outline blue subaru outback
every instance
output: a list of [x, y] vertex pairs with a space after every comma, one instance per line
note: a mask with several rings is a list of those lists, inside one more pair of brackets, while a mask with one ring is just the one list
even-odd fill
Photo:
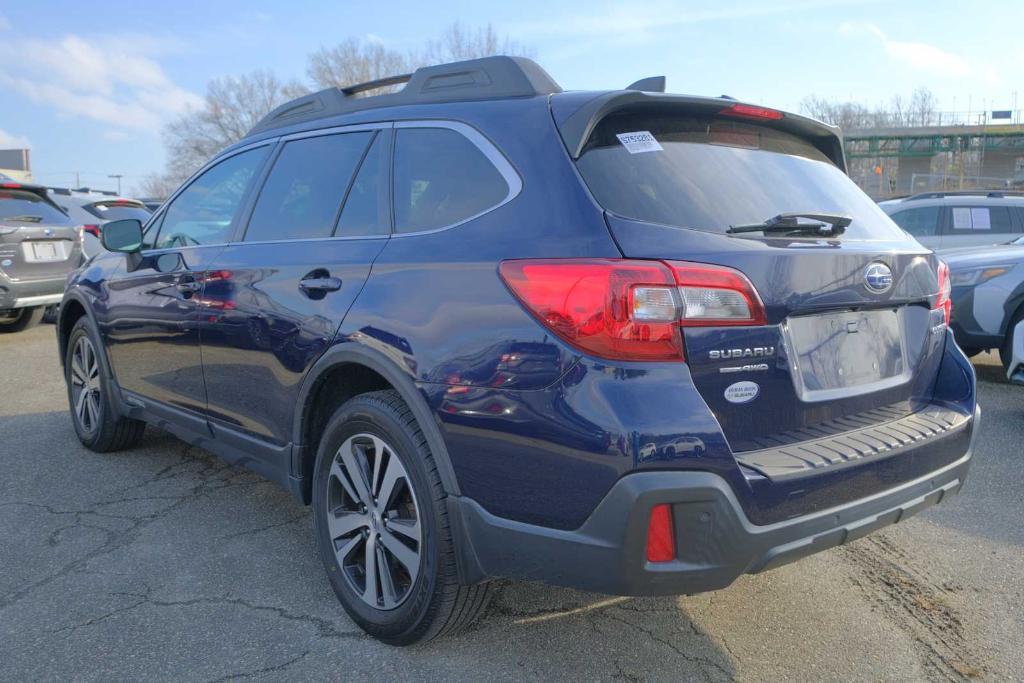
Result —
[[[484, 610], [494, 577], [533, 580], [619, 595], [685, 594], [724, 588], [742, 574], [761, 572], [895, 523], [957, 492], [966, 478], [978, 422], [974, 373], [949, 333], [949, 281], [945, 265], [905, 234], [847, 176], [837, 129], [803, 117], [733, 100], [664, 94], [663, 79], [645, 79], [623, 90], [567, 93], [529, 59], [495, 57], [421, 69], [410, 75], [312, 94], [281, 106], [192, 177], [147, 222], [111, 221], [102, 232], [108, 252], [90, 259], [69, 281], [57, 327], [74, 429], [88, 449], [108, 452], [138, 443], [148, 422], [280, 483], [313, 508], [316, 538], [329, 581], [346, 611], [364, 630], [391, 644], [407, 644], [458, 630]], [[367, 98], [366, 90], [404, 83], [399, 91]]]

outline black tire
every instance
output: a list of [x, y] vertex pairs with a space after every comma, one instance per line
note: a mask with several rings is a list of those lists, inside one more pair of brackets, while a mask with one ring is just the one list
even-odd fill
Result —
[[38, 324], [42, 320], [45, 307], [39, 306], [18, 309], [11, 315], [4, 317], [0, 317], [0, 333], [14, 333], [23, 331]]
[[1006, 334], [999, 350], [1000, 360], [1004, 369], [1004, 373], [1009, 371], [1009, 366], [1012, 361], [1013, 349], [1013, 335], [1016, 325], [1022, 320], [1024, 320], [1024, 305], [1015, 312], [1008, 325], [1006, 330]]
[[[320, 440], [314, 475], [312, 503], [316, 540], [330, 583], [346, 612], [367, 633], [388, 644], [404, 646], [457, 632], [470, 624], [484, 611], [493, 591], [491, 582], [464, 587], [458, 582], [453, 539], [447, 514], [446, 495], [433, 457], [424, 436], [407, 406], [396, 391], [381, 391], [360, 395], [343, 404], [330, 419]], [[384, 483], [389, 477], [392, 457], [403, 467], [404, 489], [393, 483], [389, 490], [398, 490], [414, 502], [406, 510], [415, 510], [419, 541], [405, 543], [416, 548], [418, 571], [392, 574], [392, 569], [404, 569], [397, 556], [384, 551], [392, 546], [379, 533], [382, 524], [392, 543], [397, 536], [387, 522], [410, 522], [388, 512], [389, 503], [376, 500], [377, 491], [384, 498]], [[359, 448], [350, 452], [366, 456], [360, 470], [364, 477], [359, 485], [349, 478], [346, 485], [341, 480], [349, 471], [341, 453], [342, 447], [354, 444]], [[353, 529], [333, 538], [329, 525], [357, 518], [367, 520], [376, 517], [372, 529], [361, 521], [345, 525]], [[402, 589], [401, 599], [389, 608], [381, 587], [387, 583], [395, 597], [402, 575], [410, 580]], [[375, 536], [385, 560], [369, 563], [370, 536]], [[387, 582], [382, 573], [373, 578], [372, 603], [366, 596], [371, 589], [366, 577], [377, 566], [388, 572]], [[376, 464], [386, 459], [385, 471], [378, 478], [369, 463], [371, 456]], [[357, 498], [372, 497], [372, 511], [358, 502]], [[372, 445], [358, 446], [358, 439], [378, 438]], [[358, 586], [360, 564], [364, 563], [363, 587]]]
[[53, 304], [48, 306], [44, 307], [44, 312], [41, 321], [45, 324], [56, 324], [59, 316], [60, 306], [59, 304]]
[[[112, 385], [108, 378], [108, 371], [98, 336], [86, 317], [82, 316], [74, 325], [69, 336], [65, 359], [65, 376], [72, 422], [79, 440], [89, 449], [96, 452], [112, 452], [135, 446], [144, 435], [145, 422], [116, 415], [111, 395]], [[86, 347], [92, 350], [94, 365], [90, 365], [81, 355], [76, 359], [76, 354], [83, 354]], [[86, 376], [86, 384], [80, 381], [81, 376]]]

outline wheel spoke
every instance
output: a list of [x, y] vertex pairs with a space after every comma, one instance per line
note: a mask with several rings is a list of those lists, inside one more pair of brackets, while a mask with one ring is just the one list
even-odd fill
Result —
[[370, 482], [370, 490], [379, 499], [381, 469], [386, 451], [390, 455], [389, 451], [381, 439], [372, 435], [372, 441], [375, 453], [372, 478]]
[[88, 410], [90, 417], [90, 428], [94, 427], [98, 424], [99, 410], [98, 397], [95, 392], [90, 391], [88, 392], [87, 401]]
[[356, 447], [354, 439], [349, 438], [342, 446], [339, 452], [344, 466], [350, 477], [355, 490], [358, 495], [357, 500], [369, 506], [372, 502], [372, 498], [370, 494], [366, 479], [367, 475], [365, 467], [359, 462], [359, 458], [355, 451]]
[[368, 515], [352, 512], [342, 512], [336, 515], [328, 512], [328, 528], [332, 541], [337, 539], [359, 529], [369, 527], [369, 519]]
[[418, 520], [414, 519], [392, 518], [388, 520], [388, 530], [397, 534], [404, 536], [409, 539], [419, 543], [421, 539], [420, 532], [420, 525]]
[[412, 577], [415, 577], [418, 570], [419, 562], [419, 554], [411, 549], [400, 541], [387, 530], [382, 530], [380, 540], [383, 544], [407, 570]]
[[76, 348], [76, 352], [72, 357], [72, 362], [71, 367], [73, 383], [80, 385], [84, 385], [87, 380], [80, 356]]
[[85, 420], [85, 407], [88, 391], [84, 388], [79, 392], [75, 402], [75, 412], [79, 419], [80, 423], [84, 426]]
[[330, 476], [337, 479], [348, 495], [353, 500], [357, 503], [362, 503], [364, 502], [353, 487], [348, 477], [337, 460], [335, 460], [330, 471]]
[[378, 593], [377, 564], [376, 562], [377, 556], [376, 538], [372, 533], [366, 541], [365, 552], [365, 586], [363, 594], [363, 600], [374, 606], [378, 606]]
[[405, 472], [400, 462], [396, 456], [392, 455], [389, 459], [379, 490], [377, 497], [381, 508], [387, 509], [393, 496], [396, 485], [398, 481], [406, 476]]
[[393, 580], [390, 564], [382, 546], [377, 545], [377, 551], [378, 555], [377, 562], [381, 583], [381, 593], [384, 609], [390, 609], [397, 603], [398, 595]]
[[364, 539], [362, 535], [358, 535], [348, 540], [340, 549], [336, 549], [335, 552], [340, 564], [344, 565], [345, 560]]

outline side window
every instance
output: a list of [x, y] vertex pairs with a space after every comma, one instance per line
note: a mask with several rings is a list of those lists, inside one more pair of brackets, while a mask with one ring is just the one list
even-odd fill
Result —
[[373, 131], [366, 131], [304, 138], [287, 142], [275, 162], [259, 195], [245, 235], [245, 241], [256, 241], [298, 239], [329, 237], [332, 233], [346, 191], [368, 144], [373, 135]]
[[940, 207], [924, 207], [902, 210], [891, 215], [892, 220], [907, 232], [916, 237], [921, 236], [932, 236], [938, 234], [938, 230]]
[[346, 198], [335, 235], [348, 237], [359, 236], [386, 235], [390, 230], [387, 209], [387, 163], [386, 152], [388, 147], [386, 133], [383, 132], [377, 135], [360, 168]]
[[159, 248], [176, 247], [221, 243], [227, 241], [235, 218], [249, 185], [268, 154], [269, 146], [263, 146], [230, 157], [210, 168], [197, 178], [173, 200], [165, 212], [155, 246]]
[[462, 134], [448, 128], [398, 128], [396, 132], [394, 162], [394, 201], [396, 234], [436, 229], [455, 224], [480, 214], [502, 202], [509, 193], [508, 183], [482, 151]]
[[951, 209], [953, 231], [984, 231], [996, 233], [1009, 233], [1013, 232], [1009, 207], [976, 207], [955, 207]]

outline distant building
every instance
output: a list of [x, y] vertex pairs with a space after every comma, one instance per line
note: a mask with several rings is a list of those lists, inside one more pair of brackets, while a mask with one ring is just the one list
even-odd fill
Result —
[[32, 178], [30, 158], [30, 149], [0, 149], [0, 174], [7, 176], [14, 180], [22, 182], [32, 182]]

